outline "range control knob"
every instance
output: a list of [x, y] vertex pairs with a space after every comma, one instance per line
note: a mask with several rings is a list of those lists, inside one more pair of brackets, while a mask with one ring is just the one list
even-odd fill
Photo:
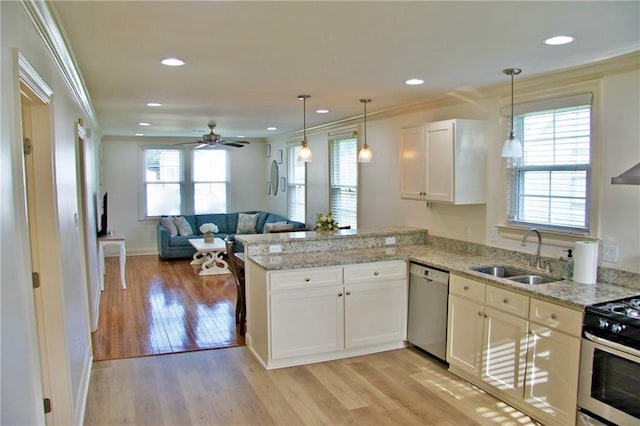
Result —
[[618, 333], [622, 332], [625, 328], [625, 327], [623, 324], [615, 323], [611, 326], [611, 331], [614, 333]]
[[599, 319], [598, 327], [601, 329], [605, 330], [606, 329], [609, 327], [609, 322], [605, 319]]

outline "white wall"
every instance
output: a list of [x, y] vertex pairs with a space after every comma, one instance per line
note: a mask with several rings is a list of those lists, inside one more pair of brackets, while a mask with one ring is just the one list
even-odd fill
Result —
[[67, 356], [63, 370], [69, 372], [66, 382], [71, 401], [58, 401], [59, 420], [80, 424], [84, 406], [85, 386], [88, 382], [91, 354], [84, 261], [80, 231], [76, 218], [80, 211], [77, 200], [76, 153], [75, 149], [74, 122], [79, 118], [87, 119], [76, 102], [46, 47], [18, 2], [0, 2], [1, 44], [0, 56], [2, 89], [1, 104], [0, 158], [2, 178], [0, 184], [2, 268], [1, 306], [2, 330], [1, 361], [2, 391], [1, 424], [40, 424], [44, 423], [42, 383], [40, 376], [31, 277], [28, 230], [25, 209], [25, 194], [22, 166], [20, 118], [20, 98], [17, 90], [18, 82], [14, 59], [14, 48], [19, 49], [54, 93], [51, 122], [53, 127], [54, 150], [52, 154], [55, 205], [46, 207], [55, 210], [58, 220], [50, 223], [59, 236], [58, 245], [49, 249], [54, 253], [64, 254], [60, 265], [64, 323], [55, 335], [63, 336]]
[[[113, 230], [123, 232], [126, 237], [127, 254], [157, 254], [156, 220], [141, 220], [141, 157], [142, 147], [146, 145], [170, 145], [190, 140], [182, 138], [120, 137], [105, 137], [102, 141], [102, 193], [108, 192], [108, 227]], [[266, 191], [266, 143], [261, 139], [248, 139], [251, 143], [242, 148], [229, 148], [230, 176], [229, 212], [252, 210], [267, 210]]]

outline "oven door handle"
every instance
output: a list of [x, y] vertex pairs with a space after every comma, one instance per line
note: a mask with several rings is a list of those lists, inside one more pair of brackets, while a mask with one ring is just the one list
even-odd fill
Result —
[[627, 353], [636, 357], [640, 357], [640, 350], [635, 349], [630, 347], [601, 338], [590, 333], [585, 331], [584, 333], [586, 338], [592, 341], [602, 345], [622, 352]]

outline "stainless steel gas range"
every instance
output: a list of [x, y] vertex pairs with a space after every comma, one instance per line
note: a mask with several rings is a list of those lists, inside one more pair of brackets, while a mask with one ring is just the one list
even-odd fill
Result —
[[637, 296], [594, 305], [587, 307], [584, 315], [578, 403], [580, 410], [615, 425], [640, 425], [640, 296]]

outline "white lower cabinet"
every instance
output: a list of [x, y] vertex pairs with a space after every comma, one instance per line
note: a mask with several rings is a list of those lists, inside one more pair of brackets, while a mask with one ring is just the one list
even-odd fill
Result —
[[406, 335], [407, 296], [406, 261], [393, 261], [363, 264], [332, 268], [320, 268], [280, 271], [263, 271], [268, 290], [265, 294], [268, 350], [266, 360], [256, 344], [254, 351], [268, 368], [274, 368], [340, 358], [403, 347]]
[[463, 377], [532, 416], [548, 424], [564, 425], [575, 424], [577, 404], [577, 381], [579, 368], [581, 312], [529, 297], [525, 295], [452, 274], [450, 280], [447, 350], [447, 358], [452, 372]]

